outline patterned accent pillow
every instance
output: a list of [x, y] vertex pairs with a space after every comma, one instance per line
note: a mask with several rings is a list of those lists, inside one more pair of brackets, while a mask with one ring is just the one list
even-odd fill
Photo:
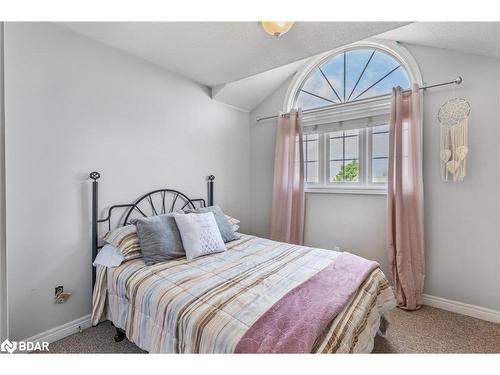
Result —
[[119, 249], [124, 257], [125, 261], [142, 257], [142, 254], [138, 237], [136, 227], [135, 225], [127, 225], [122, 227], [117, 228], [105, 234], [102, 238], [103, 240]]
[[196, 213], [198, 214], [211, 212], [214, 216], [217, 225], [224, 243], [239, 239], [239, 235], [236, 234], [233, 228], [233, 225], [229, 223], [229, 222], [222, 210], [219, 206], [210, 206], [208, 207], [203, 207], [196, 209], [188, 209], [184, 211], [187, 213]]
[[222, 252], [226, 250], [226, 248], [213, 213], [209, 212], [205, 213], [174, 214], [174, 217], [181, 236], [184, 249], [188, 260], [191, 260], [205, 255]]

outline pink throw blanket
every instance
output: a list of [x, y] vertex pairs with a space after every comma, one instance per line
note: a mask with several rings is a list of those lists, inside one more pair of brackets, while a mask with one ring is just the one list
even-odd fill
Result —
[[237, 344], [235, 353], [310, 353], [316, 340], [349, 301], [370, 272], [379, 266], [376, 262], [367, 260], [352, 254], [344, 252], [337, 257], [333, 263], [312, 277], [289, 292], [278, 301], [253, 324]]

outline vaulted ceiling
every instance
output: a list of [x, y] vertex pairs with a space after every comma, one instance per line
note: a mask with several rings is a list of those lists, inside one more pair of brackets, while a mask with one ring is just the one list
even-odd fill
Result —
[[376, 37], [380, 38], [433, 47], [460, 51], [466, 53], [470, 53], [494, 57], [500, 57], [500, 22], [416, 22], [381, 34]]
[[278, 39], [265, 33], [259, 22], [69, 22], [62, 25], [86, 36], [149, 61], [170, 71], [210, 87], [235, 81], [280, 67], [334, 48], [384, 32], [406, 24], [401, 22], [297, 22], [289, 32]]
[[489, 56], [500, 57], [500, 23], [466, 22], [297, 22], [290, 32], [278, 39], [264, 33], [259, 22], [65, 22], [60, 25], [107, 45], [148, 61], [166, 70], [212, 88], [212, 98], [246, 111], [252, 110], [286, 80], [292, 76], [309, 58], [318, 54], [353, 42], [372, 37]]

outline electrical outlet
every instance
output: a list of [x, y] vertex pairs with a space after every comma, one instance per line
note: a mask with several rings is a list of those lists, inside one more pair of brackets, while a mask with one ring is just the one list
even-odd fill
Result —
[[70, 298], [71, 294], [72, 293], [67, 292], [63, 292], [61, 293], [55, 297], [55, 303], [58, 304], [62, 304], [64, 303]]
[[58, 297], [62, 292], [63, 294], [64, 289], [62, 285], [60, 286], [56, 286], [55, 289], [55, 295], [53, 296]]

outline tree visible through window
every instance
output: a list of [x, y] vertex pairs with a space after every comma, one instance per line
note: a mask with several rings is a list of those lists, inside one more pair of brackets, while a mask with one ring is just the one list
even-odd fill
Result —
[[357, 181], [359, 176], [359, 163], [356, 159], [350, 162], [350, 163], [342, 165], [340, 170], [338, 174], [334, 177], [333, 181], [337, 182], [348, 181]]
[[359, 130], [354, 130], [350, 131], [345, 131], [328, 133], [330, 157], [329, 163], [330, 173], [329, 172], [330, 182], [357, 182], [359, 174]]

